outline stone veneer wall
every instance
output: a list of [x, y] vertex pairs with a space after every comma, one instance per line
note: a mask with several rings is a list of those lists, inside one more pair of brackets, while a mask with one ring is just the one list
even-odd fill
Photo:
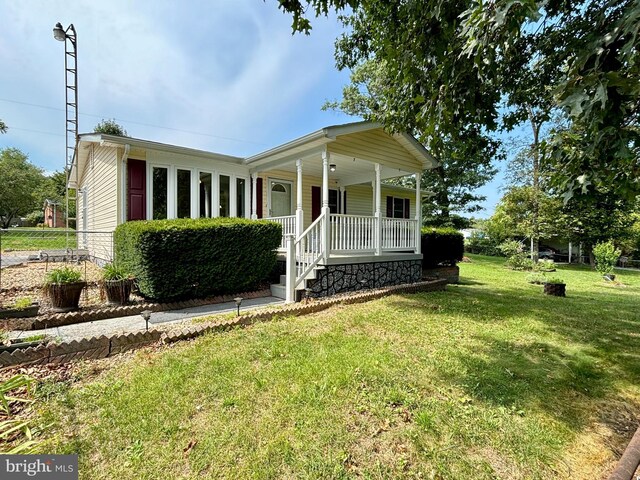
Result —
[[318, 277], [313, 283], [309, 281], [308, 293], [309, 297], [315, 298], [335, 295], [342, 293], [420, 282], [422, 278], [422, 260], [404, 260], [394, 261], [336, 265], [328, 265], [322, 270], [318, 270]]

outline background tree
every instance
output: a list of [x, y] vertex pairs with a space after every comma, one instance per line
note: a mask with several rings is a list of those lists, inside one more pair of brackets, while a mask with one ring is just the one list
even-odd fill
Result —
[[[416, 127], [412, 133], [429, 148], [430, 152], [439, 163], [439, 167], [422, 173], [421, 184], [423, 189], [433, 192], [433, 196], [423, 206], [423, 220], [426, 225], [440, 226], [467, 227], [469, 222], [459, 215], [476, 212], [482, 208], [480, 204], [486, 197], [475, 193], [476, 189], [484, 185], [493, 178], [497, 170], [493, 165], [493, 160], [503, 158], [497, 141], [484, 134], [480, 129], [469, 126], [446, 135], [430, 138]], [[381, 105], [390, 101], [385, 97], [389, 83], [384, 66], [371, 60], [356, 66], [351, 76], [351, 84], [343, 88], [343, 98], [339, 101], [327, 102], [322, 108], [340, 110], [350, 115], [356, 115], [372, 121], [379, 121], [378, 114]], [[404, 186], [415, 187], [414, 177], [406, 177], [396, 182]]]
[[7, 132], [8, 128], [5, 123], [1, 120], [0, 121], [0, 134], [3, 134]]
[[27, 155], [15, 148], [0, 149], [0, 219], [2, 228], [8, 228], [11, 224], [12, 219], [25, 215], [39, 207], [39, 193], [45, 178], [42, 170], [29, 162]]
[[[418, 129], [430, 138], [445, 135], [469, 124], [490, 132], [496, 128], [503, 99], [516, 112], [525, 113], [537, 97], [531, 86], [543, 93], [549, 107], [562, 109], [570, 118], [569, 128], [555, 134], [547, 152], [558, 160], [559, 168], [553, 178], [557, 188], [570, 193], [613, 187], [614, 193], [631, 199], [640, 192], [640, 163], [639, 159], [640, 71], [640, 3], [636, 0], [553, 0], [546, 2], [535, 0], [495, 0], [489, 4], [470, 0], [406, 2], [394, 1], [294, 0], [280, 3], [280, 8], [293, 14], [295, 30], [309, 32], [310, 24], [305, 13], [326, 14], [331, 7], [340, 10], [349, 5], [354, 11], [342, 18], [347, 30], [336, 43], [337, 67], [351, 69], [368, 60], [382, 61], [389, 83], [385, 88], [386, 103], [381, 103], [377, 118], [391, 131]], [[527, 117], [539, 125], [547, 113], [544, 109]], [[512, 121], [523, 121], [523, 115], [517, 115]]]
[[127, 131], [119, 124], [113, 119], [102, 119], [94, 128], [94, 133], [100, 133], [119, 136], [128, 136]]

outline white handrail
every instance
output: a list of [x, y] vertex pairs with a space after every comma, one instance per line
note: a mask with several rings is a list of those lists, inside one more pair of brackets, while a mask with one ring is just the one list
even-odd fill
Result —
[[410, 219], [382, 218], [382, 250], [408, 250], [416, 248], [416, 232], [417, 224], [416, 220]]
[[286, 241], [285, 239], [287, 235], [295, 235], [296, 231], [296, 215], [288, 215], [290, 216], [270, 217], [265, 218], [265, 220], [273, 221], [282, 225], [282, 236], [280, 248], [286, 248]]
[[375, 251], [375, 231], [377, 218], [374, 216], [368, 216], [337, 214], [330, 214], [330, 243], [331, 251]]
[[322, 213], [301, 235], [294, 243], [293, 246], [297, 255], [297, 260], [295, 282], [292, 284], [294, 289], [299, 286], [318, 263], [323, 256], [325, 251], [325, 246], [323, 240], [323, 233], [326, 226], [326, 214]]

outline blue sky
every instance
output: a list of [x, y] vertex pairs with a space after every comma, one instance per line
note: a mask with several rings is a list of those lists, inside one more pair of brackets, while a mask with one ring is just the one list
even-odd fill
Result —
[[[3, 25], [0, 42], [0, 117], [9, 126], [9, 133], [0, 136], [0, 148], [17, 147], [29, 155], [31, 161], [48, 171], [61, 170], [64, 164], [64, 44], [53, 39], [52, 29], [56, 22], [73, 23], [78, 32], [78, 51], [80, 132], [89, 132], [103, 118], [115, 118], [131, 136], [240, 156], [253, 154], [325, 126], [358, 120], [336, 112], [322, 112], [319, 107], [327, 100], [339, 98], [342, 86], [348, 82], [348, 72], [337, 72], [333, 57], [333, 43], [342, 30], [335, 17], [316, 19], [311, 36], [291, 35], [291, 18], [279, 11], [275, 0], [238, 0], [190, 1], [187, 9], [182, 2], [159, 0], [135, 1], [113, 0], [108, 2], [40, 0], [14, 2], [0, 1], [0, 16]], [[503, 180], [498, 179], [480, 191], [489, 197], [482, 216], [489, 216], [499, 196], [498, 188]]]

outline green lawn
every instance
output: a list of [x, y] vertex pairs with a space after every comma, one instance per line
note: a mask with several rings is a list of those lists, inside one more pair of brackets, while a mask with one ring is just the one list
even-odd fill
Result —
[[65, 230], [48, 228], [13, 228], [0, 232], [0, 251], [11, 250], [21, 251], [36, 250], [54, 250], [70, 248], [76, 248], [76, 236], [75, 231], [67, 234]]
[[505, 270], [500, 259], [474, 256], [473, 263], [461, 265], [462, 284], [437, 293], [398, 295], [361, 305], [337, 307], [323, 313], [300, 318], [287, 318], [175, 345], [160, 351], [141, 351], [94, 378], [79, 380], [69, 387], [48, 384], [41, 387], [41, 396], [49, 398], [36, 422], [50, 424], [45, 442], [40, 447], [43, 452], [79, 452], [81, 479], [228, 478], [449, 478], [453, 479], [600, 478], [606, 474], [632, 434], [640, 409], [640, 273], [617, 272], [624, 286], [605, 285], [595, 273], [584, 268], [562, 268], [556, 275], [567, 280], [567, 299], [542, 295], [541, 287], [525, 283], [526, 273]]

